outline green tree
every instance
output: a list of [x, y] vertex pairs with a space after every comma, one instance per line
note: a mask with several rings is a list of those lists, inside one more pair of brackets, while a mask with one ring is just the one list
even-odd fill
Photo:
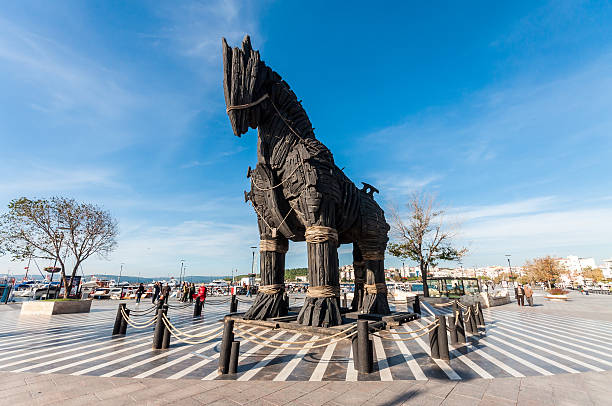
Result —
[[458, 261], [468, 252], [467, 248], [456, 248], [453, 244], [457, 226], [452, 226], [445, 221], [444, 211], [436, 207], [436, 203], [433, 195], [413, 194], [407, 205], [409, 212], [405, 221], [397, 210], [392, 210], [393, 227], [396, 241], [389, 244], [388, 249], [391, 255], [405, 259], [411, 259], [419, 264], [425, 297], [429, 297], [429, 289], [427, 283], [429, 266], [435, 267], [440, 261]]
[[[9, 210], [0, 216], [0, 245], [4, 251], [11, 254], [14, 260], [24, 260], [29, 257], [53, 260], [61, 268], [61, 277], [65, 287], [72, 286], [72, 281], [82, 263], [94, 254], [104, 258], [116, 248], [116, 239], [118, 232], [117, 222], [110, 214], [97, 206], [61, 197], [55, 197], [48, 199], [29, 199], [24, 197], [10, 201], [8, 206]], [[74, 262], [69, 282], [66, 277], [66, 263], [71, 258]], [[65, 289], [64, 297], [68, 297], [69, 289]]]

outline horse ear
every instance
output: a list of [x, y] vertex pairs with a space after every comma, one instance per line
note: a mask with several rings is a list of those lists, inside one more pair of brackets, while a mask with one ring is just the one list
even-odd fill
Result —
[[245, 55], [249, 55], [252, 49], [250, 37], [247, 33], [244, 38], [242, 44], [242, 49]]

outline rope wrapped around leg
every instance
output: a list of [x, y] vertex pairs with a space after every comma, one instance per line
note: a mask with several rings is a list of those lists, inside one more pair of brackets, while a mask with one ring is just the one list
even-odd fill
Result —
[[279, 293], [284, 292], [285, 288], [284, 282], [280, 284], [262, 285], [259, 288], [259, 292], [268, 295], [273, 295]]
[[333, 241], [337, 244], [338, 238], [338, 234], [336, 229], [330, 227], [320, 226], [311, 226], [306, 228], [305, 239], [307, 243], [323, 243], [329, 241]]
[[269, 252], [286, 253], [288, 250], [288, 245], [287, 241], [276, 239], [270, 240], [260, 240], [260, 252]]
[[366, 284], [365, 283], [364, 288], [367, 294], [382, 294], [386, 295], [387, 293], [387, 288], [386, 283], [376, 283], [374, 284]]
[[323, 285], [321, 286], [311, 286], [308, 288], [306, 296], [314, 298], [331, 298], [340, 296], [340, 287], [327, 285]]
[[384, 260], [384, 252], [367, 252], [363, 254], [363, 260], [365, 261], [369, 261]]

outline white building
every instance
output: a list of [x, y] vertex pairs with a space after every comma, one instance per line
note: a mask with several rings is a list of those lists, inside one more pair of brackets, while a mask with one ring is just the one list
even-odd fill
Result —
[[563, 275], [562, 278], [566, 283], [572, 282], [576, 282], [580, 284], [584, 284], [583, 270], [587, 268], [596, 268], [597, 266], [594, 258], [584, 258], [570, 255], [565, 258], [558, 259], [559, 264], [560, 264], [568, 271], [569, 275]]
[[604, 278], [608, 279], [612, 279], [612, 258], [604, 260], [603, 259], [603, 264], [601, 267], [603, 274]]

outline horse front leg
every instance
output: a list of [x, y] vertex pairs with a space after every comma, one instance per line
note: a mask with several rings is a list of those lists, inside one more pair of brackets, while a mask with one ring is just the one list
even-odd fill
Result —
[[306, 237], [308, 253], [308, 269], [309, 287], [304, 304], [298, 316], [297, 322], [303, 325], [328, 327], [342, 324], [342, 318], [340, 310], [340, 286], [337, 249], [338, 243], [338, 235], [334, 228], [323, 226], [312, 226], [306, 228]]
[[280, 235], [273, 237], [271, 233], [260, 236], [260, 262], [261, 284], [259, 291], [250, 309], [245, 313], [244, 318], [251, 320], [263, 320], [267, 318], [286, 316], [288, 313], [289, 303], [288, 298], [285, 292], [284, 278], [285, 274], [285, 256], [288, 249], [288, 241], [284, 236]]

